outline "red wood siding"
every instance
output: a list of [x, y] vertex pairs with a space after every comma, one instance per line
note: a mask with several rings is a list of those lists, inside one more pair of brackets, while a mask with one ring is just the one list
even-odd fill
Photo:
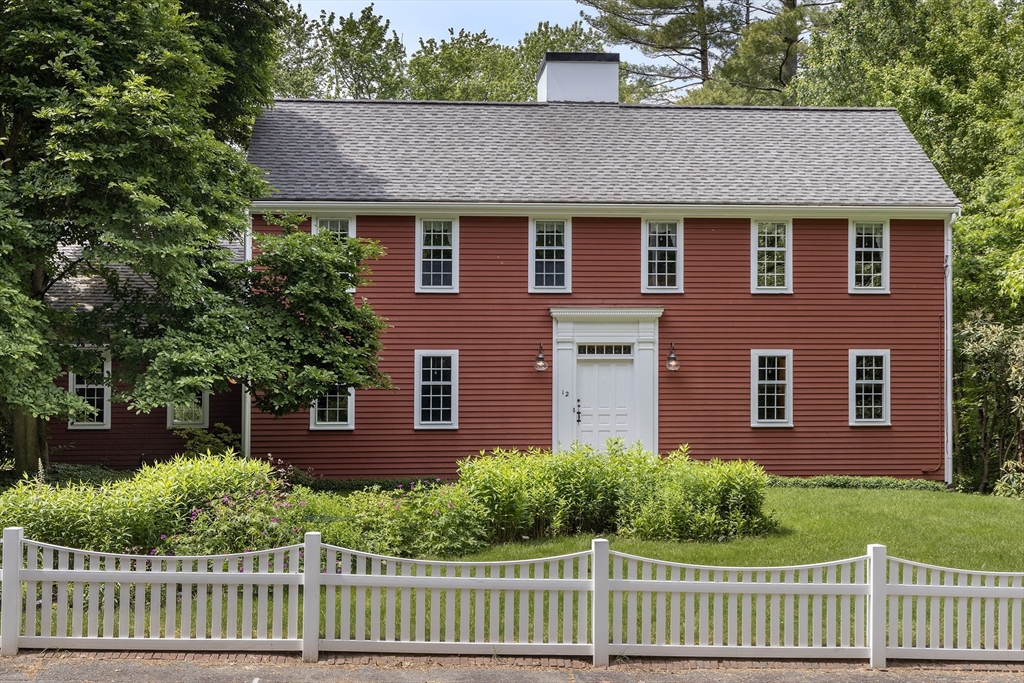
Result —
[[[51, 456], [52, 461], [82, 464], [100, 464], [116, 469], [134, 469], [142, 464], [167, 459], [182, 451], [183, 439], [167, 428], [167, 408], [158, 408], [147, 414], [137, 414], [122, 404], [111, 405], [111, 427], [107, 430], [73, 430], [67, 428], [67, 421], [51, 420], [49, 424], [49, 447], [57, 451]], [[238, 387], [229, 392], [210, 396], [210, 426], [223, 422], [237, 433], [241, 433], [241, 392]], [[63, 388], [67, 388], [67, 376], [56, 382]]]
[[[687, 442], [695, 458], [754, 458], [774, 473], [799, 475], [840, 473], [942, 478], [943, 225], [941, 221], [891, 221], [890, 295], [848, 295], [848, 230], [846, 220], [795, 220], [793, 233], [794, 294], [750, 294], [750, 220], [687, 218], [684, 229], [684, 294], [640, 294], [640, 218], [572, 219], [572, 294], [528, 294], [528, 221], [526, 217], [460, 217], [460, 294], [414, 294], [415, 218], [358, 216], [357, 235], [381, 241], [388, 255], [372, 265], [374, 285], [359, 290], [390, 323], [381, 365], [397, 386], [396, 391], [358, 391], [354, 431], [310, 431], [307, 411], [279, 419], [253, 411], [251, 441], [252, 455], [272, 454], [328, 477], [451, 476], [457, 460], [491, 447], [551, 446], [552, 371], [537, 373], [531, 365], [540, 341], [551, 359], [551, 306], [641, 305], [666, 307], [660, 322], [659, 439], [662, 452]], [[414, 349], [459, 349], [459, 430], [414, 431]], [[750, 349], [793, 348], [794, 425], [791, 429], [750, 427]], [[891, 349], [891, 427], [848, 426], [848, 350], [854, 347]], [[664, 355], [673, 340], [682, 367], [676, 374], [664, 370]]]

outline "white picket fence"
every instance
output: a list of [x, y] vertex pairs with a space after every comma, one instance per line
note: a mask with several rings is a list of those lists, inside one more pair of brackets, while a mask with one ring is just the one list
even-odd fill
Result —
[[887, 557], [885, 546], [869, 545], [867, 555], [842, 561], [790, 567], [714, 567], [673, 563], [612, 552], [603, 538], [594, 540], [590, 551], [534, 560], [477, 563], [416, 560], [380, 556], [321, 544], [318, 533], [308, 533], [303, 544], [252, 553], [206, 557], [135, 556], [74, 550], [23, 539], [21, 528], [4, 529], [0, 623], [0, 653], [10, 656], [22, 648], [226, 651], [302, 651], [304, 660], [316, 661], [321, 651], [498, 655], [589, 656], [600, 667], [616, 656], [853, 659], [868, 659], [872, 667], [884, 667], [887, 657], [1024, 662], [1024, 573], [979, 572], [935, 567]]

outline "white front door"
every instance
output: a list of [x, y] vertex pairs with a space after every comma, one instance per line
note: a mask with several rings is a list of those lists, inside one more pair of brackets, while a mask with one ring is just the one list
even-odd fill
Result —
[[633, 387], [633, 359], [599, 360], [579, 358], [577, 370], [577, 420], [576, 441], [603, 450], [608, 438], [621, 437], [627, 442], [633, 441], [635, 431], [631, 422], [631, 415], [636, 411]]

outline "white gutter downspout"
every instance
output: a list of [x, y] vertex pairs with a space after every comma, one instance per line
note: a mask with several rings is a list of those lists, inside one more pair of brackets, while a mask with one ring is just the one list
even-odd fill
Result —
[[[251, 433], [251, 402], [248, 389], [243, 385], [241, 393], [241, 448], [243, 457], [251, 457], [250, 441]], [[252, 260], [252, 217], [250, 212], [246, 209], [246, 214], [248, 221], [248, 227], [244, 236], [243, 244], [244, 246], [244, 258], [247, 263]]]
[[947, 485], [951, 485], [953, 481], [953, 379], [952, 375], [953, 359], [952, 291], [952, 228], [960, 213], [959, 209], [945, 222], [944, 237], [944, 316], [945, 320], [944, 387], [944, 409], [945, 417], [944, 421], [945, 437], [944, 481]]

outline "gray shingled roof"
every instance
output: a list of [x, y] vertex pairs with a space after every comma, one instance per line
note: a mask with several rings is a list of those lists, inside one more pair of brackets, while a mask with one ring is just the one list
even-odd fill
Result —
[[648, 106], [580, 103], [460, 103], [434, 102], [279, 100], [256, 122], [248, 159], [265, 170], [276, 192], [269, 198], [293, 201], [715, 204], [862, 206], [957, 206], [957, 201], [894, 109], [835, 109]]

